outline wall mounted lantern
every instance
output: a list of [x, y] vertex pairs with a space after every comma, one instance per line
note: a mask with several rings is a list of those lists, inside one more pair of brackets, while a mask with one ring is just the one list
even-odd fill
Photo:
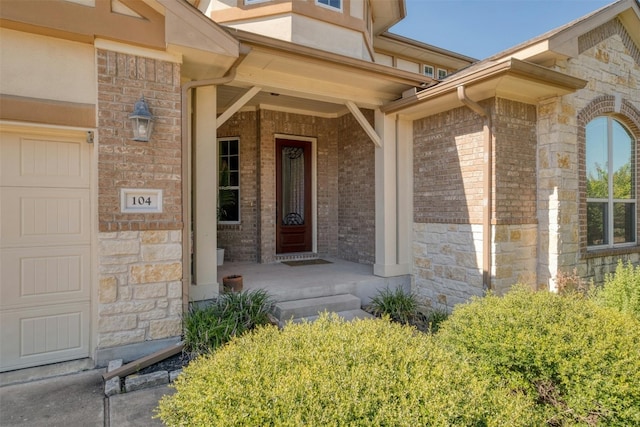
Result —
[[149, 141], [152, 132], [154, 119], [143, 96], [135, 103], [133, 113], [128, 117], [131, 121], [134, 135], [133, 141]]

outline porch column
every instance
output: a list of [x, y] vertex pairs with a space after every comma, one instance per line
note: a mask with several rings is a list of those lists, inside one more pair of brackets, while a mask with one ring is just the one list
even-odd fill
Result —
[[397, 161], [398, 152], [395, 116], [385, 116], [381, 111], [375, 110], [375, 125], [376, 133], [381, 136], [383, 146], [375, 148], [375, 228], [376, 238], [374, 274], [383, 277], [388, 277], [406, 274], [406, 269], [401, 267], [398, 263], [398, 217], [397, 204], [398, 200]]
[[404, 119], [400, 115], [396, 121], [397, 133], [397, 188], [398, 248], [398, 268], [405, 274], [410, 274], [412, 271], [413, 259], [413, 220], [414, 216], [413, 203], [413, 121]]
[[[205, 86], [195, 89], [195, 118], [193, 132], [193, 179], [192, 186], [194, 219], [193, 223], [194, 231], [194, 283], [190, 289], [190, 300], [195, 301], [213, 298], [218, 295], [216, 251], [217, 247], [217, 177], [216, 86]], [[184, 268], [190, 268], [187, 264]]]

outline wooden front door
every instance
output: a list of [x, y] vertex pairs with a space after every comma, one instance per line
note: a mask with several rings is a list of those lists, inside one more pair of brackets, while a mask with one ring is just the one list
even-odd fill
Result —
[[312, 250], [311, 174], [311, 142], [285, 139], [276, 139], [276, 254], [302, 252], [308, 252]]

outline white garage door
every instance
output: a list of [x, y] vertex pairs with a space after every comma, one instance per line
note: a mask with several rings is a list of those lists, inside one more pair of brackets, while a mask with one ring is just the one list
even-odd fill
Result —
[[14, 132], [0, 129], [0, 321], [1, 325], [0, 358], [0, 371], [4, 371], [85, 357], [89, 357], [90, 319], [91, 236], [90, 173], [92, 145], [86, 143], [82, 135]]

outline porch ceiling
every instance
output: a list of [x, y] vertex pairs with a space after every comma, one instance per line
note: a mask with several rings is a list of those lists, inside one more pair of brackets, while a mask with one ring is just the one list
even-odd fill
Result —
[[[249, 52], [236, 71], [235, 79], [227, 86], [244, 89], [256, 86], [264, 89], [246, 106], [253, 107], [268, 105], [285, 109], [300, 110], [332, 115], [344, 114], [347, 110], [344, 106], [347, 101], [351, 101], [363, 108], [378, 108], [387, 103], [401, 97], [403, 92], [409, 88], [432, 84], [432, 80], [422, 75], [392, 68], [369, 62], [320, 51], [291, 43], [249, 33], [238, 31], [232, 34], [239, 38], [242, 44]], [[227, 96], [233, 97], [239, 93], [228, 88]], [[220, 104], [225, 106], [229, 99], [222, 98]], [[271, 96], [272, 92], [281, 96]]]

